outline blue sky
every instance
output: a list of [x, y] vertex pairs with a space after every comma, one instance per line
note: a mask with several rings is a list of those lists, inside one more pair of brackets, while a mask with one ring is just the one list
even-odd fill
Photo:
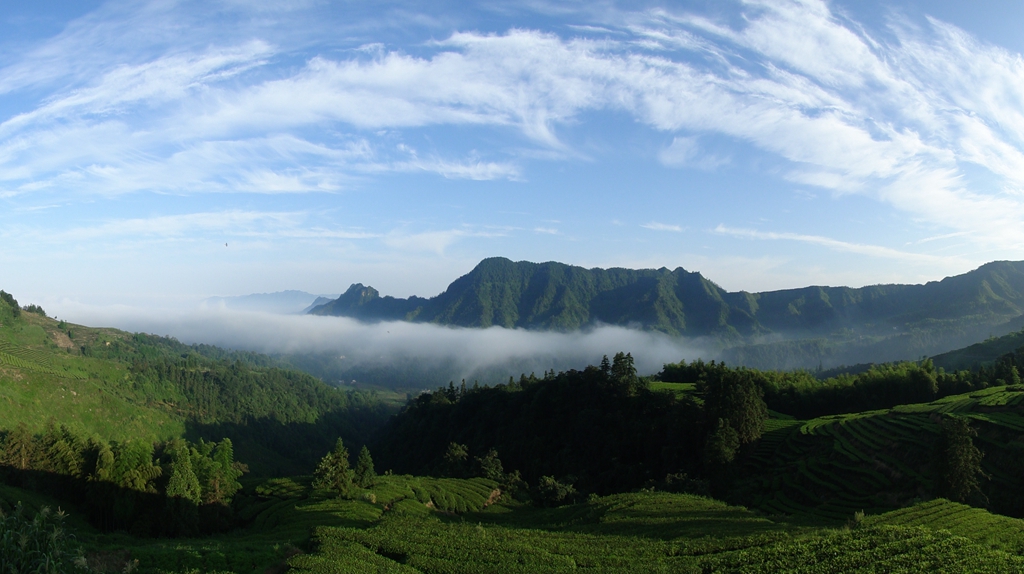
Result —
[[386, 294], [432, 296], [487, 256], [605, 267], [682, 267], [706, 275], [728, 290], [929, 281], [969, 270], [994, 259], [1024, 259], [1024, 74], [1021, 2], [679, 2], [675, 3], [493, 2], [466, 9], [463, 3], [202, 1], [15, 3], [4, 0], [0, 9], [0, 286], [25, 302], [75, 301], [90, 304], [177, 305], [207, 297], [293, 289], [336, 294], [354, 282], [370, 283]]

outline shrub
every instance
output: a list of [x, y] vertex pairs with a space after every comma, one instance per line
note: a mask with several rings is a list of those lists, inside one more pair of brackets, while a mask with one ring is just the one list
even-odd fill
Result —
[[25, 573], [46, 573], [69, 572], [79, 569], [85, 570], [85, 561], [76, 547], [73, 536], [64, 528], [63, 523], [66, 515], [60, 511], [54, 512], [47, 507], [43, 507], [32, 520], [26, 517], [22, 506], [19, 502], [13, 512], [5, 516], [0, 510], [0, 572]]
[[564, 504], [573, 503], [576, 492], [570, 480], [561, 482], [550, 476], [543, 476], [538, 481], [534, 494], [536, 502], [543, 506], [558, 506]]

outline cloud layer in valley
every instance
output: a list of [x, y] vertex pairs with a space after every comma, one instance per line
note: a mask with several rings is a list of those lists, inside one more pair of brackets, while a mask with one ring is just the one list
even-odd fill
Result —
[[481, 379], [480, 384], [505, 382], [508, 377], [535, 370], [538, 377], [546, 369], [566, 370], [599, 363], [603, 355], [611, 356], [620, 351], [633, 354], [639, 374], [656, 373], [666, 363], [694, 359], [702, 354], [699, 342], [631, 329], [605, 326], [583, 332], [567, 333], [541, 332], [495, 327], [484, 329], [455, 328], [404, 322], [363, 323], [349, 318], [278, 314], [231, 310], [223, 307], [186, 310], [160, 311], [123, 306], [99, 307], [66, 302], [49, 309], [63, 319], [81, 324], [111, 326], [127, 330], [174, 337], [187, 344], [201, 343], [271, 354], [329, 354], [333, 357], [344, 357], [339, 364], [367, 371], [374, 370], [386, 372], [397, 363], [403, 366], [415, 364], [426, 377], [445, 375], [445, 381], [423, 380], [422, 387], [429, 387], [455, 380], [497, 376], [497, 380]]

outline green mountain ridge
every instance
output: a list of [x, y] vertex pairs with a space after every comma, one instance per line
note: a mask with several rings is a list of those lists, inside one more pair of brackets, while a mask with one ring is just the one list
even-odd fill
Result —
[[356, 283], [336, 300], [311, 309], [311, 314], [349, 317], [364, 321], [405, 321], [472, 328], [502, 327], [544, 331], [568, 332], [604, 325], [646, 329], [674, 336], [701, 337], [720, 359], [757, 368], [778, 369], [833, 367], [843, 364], [915, 359], [960, 348], [992, 336], [998, 336], [1024, 328], [1024, 262], [996, 261], [967, 273], [918, 285], [874, 285], [858, 288], [817, 286], [765, 292], [727, 291], [699, 273], [680, 269], [591, 269], [554, 262], [535, 263], [493, 257], [480, 262], [471, 272], [453, 281], [446, 290], [433, 298], [381, 296], [376, 289]]
[[726, 291], [699, 273], [681, 269], [587, 269], [555, 262], [535, 263], [491, 257], [482, 261], [469, 273], [455, 280], [444, 292], [430, 299], [381, 297], [376, 289], [356, 283], [336, 300], [310, 310], [311, 314], [345, 316], [367, 320], [401, 320], [467, 327], [500, 327], [542, 330], [570, 331], [598, 324], [636, 326], [675, 335], [762, 335], [774, 333], [826, 334], [846, 328], [870, 333], [891, 334], [892, 329], [972, 317], [981, 320], [1004, 320], [1024, 314], [1024, 262], [992, 262], [970, 272], [921, 285], [874, 285], [860, 288], [816, 286], [758, 293]]

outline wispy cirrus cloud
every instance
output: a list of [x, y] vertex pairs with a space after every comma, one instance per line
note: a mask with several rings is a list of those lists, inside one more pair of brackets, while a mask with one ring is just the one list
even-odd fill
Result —
[[842, 241], [822, 236], [785, 232], [766, 232], [749, 229], [727, 227], [720, 224], [713, 231], [719, 234], [751, 239], [793, 241], [817, 245], [833, 250], [880, 258], [899, 260], [922, 263], [947, 263], [954, 258], [897, 250], [883, 246]]
[[170, 239], [205, 237], [213, 232], [224, 237], [292, 237], [309, 238], [364, 239], [376, 238], [381, 235], [358, 230], [331, 229], [318, 226], [310, 221], [310, 214], [305, 212], [274, 212], [227, 210], [228, 211], [205, 212], [138, 218], [113, 219], [86, 226], [70, 229], [50, 237], [50, 241], [76, 241], [120, 238], [124, 237]]
[[[409, 183], [422, 174], [453, 189], [475, 181], [515, 181], [499, 197], [514, 204], [518, 192], [535, 202], [540, 164], [583, 163], [640, 154], [667, 180], [693, 175], [709, 191], [732, 171], [752, 170], [775, 188], [825, 191], [817, 197], [859, 195], [937, 236], [959, 237], [976, 252], [1024, 253], [1024, 75], [1019, 54], [988, 44], [949, 24], [930, 18], [913, 25], [893, 15], [887, 28], [868, 29], [824, 0], [745, 1], [727, 8], [730, 17], [715, 18], [678, 6], [642, 11], [564, 7], [541, 13], [564, 20], [525, 28], [510, 21], [497, 28], [406, 11], [404, 23], [429, 20], [429, 34], [403, 43], [373, 36], [389, 24], [380, 13], [331, 30], [304, 3], [279, 11], [238, 3], [207, 9], [197, 3], [151, 2], [107, 5], [69, 24], [64, 31], [27, 49], [0, 54], [0, 199], [38, 195], [45, 204], [149, 192], [174, 195], [241, 194], [268, 205], [236, 211], [284, 212], [290, 208], [268, 204], [306, 194], [372, 189], [360, 207], [404, 200], [390, 190], [420, 187]], [[375, 230], [381, 244], [396, 250], [441, 254], [471, 233], [450, 221], [417, 223], [420, 233], [394, 231], [392, 222]], [[845, 243], [806, 232], [759, 237], [795, 241], [839, 251], [899, 260], [934, 261], [865, 239]], [[639, 133], [633, 141], [609, 126], [624, 119]], [[653, 221], [644, 228], [679, 232], [681, 227]], [[523, 229], [544, 233], [545, 228], [519, 221]], [[645, 216], [616, 214], [624, 222]]]
[[387, 245], [400, 251], [415, 252], [430, 252], [441, 255], [452, 245], [465, 238], [485, 238], [504, 237], [508, 233], [501, 231], [483, 231], [471, 229], [451, 229], [410, 233], [403, 230], [394, 230], [383, 237], [383, 242]]

